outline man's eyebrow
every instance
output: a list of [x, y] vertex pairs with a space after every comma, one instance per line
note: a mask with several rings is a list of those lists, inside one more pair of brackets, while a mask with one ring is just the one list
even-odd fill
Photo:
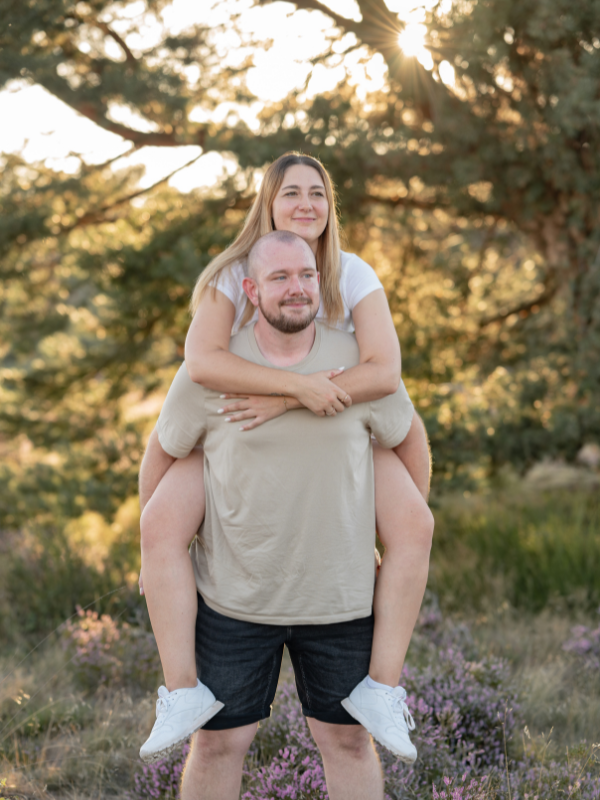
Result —
[[[301, 188], [297, 185], [287, 185], [289, 186], [282, 187], [282, 191], [286, 190], [287, 189], [297, 189]], [[323, 184], [319, 184], [321, 185], [313, 185], [309, 188], [311, 189], [323, 189], [325, 188]]]

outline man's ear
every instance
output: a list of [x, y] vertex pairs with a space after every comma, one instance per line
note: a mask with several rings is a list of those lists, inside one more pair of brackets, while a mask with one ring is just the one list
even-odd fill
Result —
[[250, 300], [252, 304], [256, 307], [258, 306], [258, 289], [255, 279], [246, 276], [243, 280], [242, 285], [243, 289], [247, 296]]

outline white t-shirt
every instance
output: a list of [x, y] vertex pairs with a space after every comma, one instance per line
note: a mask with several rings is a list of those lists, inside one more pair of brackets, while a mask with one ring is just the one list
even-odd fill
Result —
[[[334, 326], [338, 329], [349, 332], [354, 332], [354, 325], [352, 319], [352, 311], [356, 305], [370, 293], [383, 287], [373, 268], [363, 260], [355, 254], [348, 253], [341, 251], [341, 260], [340, 289], [344, 308], [344, 317]], [[217, 282], [212, 283], [231, 300], [235, 307], [235, 318], [232, 330], [232, 335], [239, 333], [240, 325], [246, 306], [247, 297], [242, 287], [242, 282], [245, 276], [243, 263], [237, 263], [222, 271]], [[322, 301], [317, 314], [317, 319], [321, 319], [325, 316]], [[256, 311], [248, 324], [256, 321], [258, 317]]]

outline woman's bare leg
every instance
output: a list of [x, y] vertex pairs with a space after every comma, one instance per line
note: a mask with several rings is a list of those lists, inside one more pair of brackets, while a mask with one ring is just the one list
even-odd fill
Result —
[[379, 538], [386, 549], [376, 583], [374, 599], [374, 632], [369, 674], [374, 681], [393, 687], [398, 685], [405, 658], [426, 587], [433, 530], [433, 518], [428, 506], [399, 457], [392, 451], [374, 445], [376, 519]]
[[195, 655], [195, 625], [197, 613], [197, 592], [192, 564], [188, 549], [202, 521], [205, 511], [205, 494], [203, 476], [203, 451], [197, 448], [186, 459], [178, 459], [167, 471], [143, 511], [140, 523], [141, 535], [143, 588], [168, 690], [195, 687], [197, 682]]

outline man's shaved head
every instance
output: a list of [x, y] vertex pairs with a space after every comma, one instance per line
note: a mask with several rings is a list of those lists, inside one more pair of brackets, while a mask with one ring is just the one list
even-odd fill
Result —
[[246, 265], [246, 273], [248, 277], [257, 280], [261, 264], [263, 264], [273, 245], [284, 244], [282, 245], [296, 246], [304, 249], [309, 257], [311, 265], [316, 268], [316, 263], [314, 255], [310, 247], [304, 239], [296, 234], [288, 231], [273, 231], [259, 238], [251, 249], [248, 255]]

